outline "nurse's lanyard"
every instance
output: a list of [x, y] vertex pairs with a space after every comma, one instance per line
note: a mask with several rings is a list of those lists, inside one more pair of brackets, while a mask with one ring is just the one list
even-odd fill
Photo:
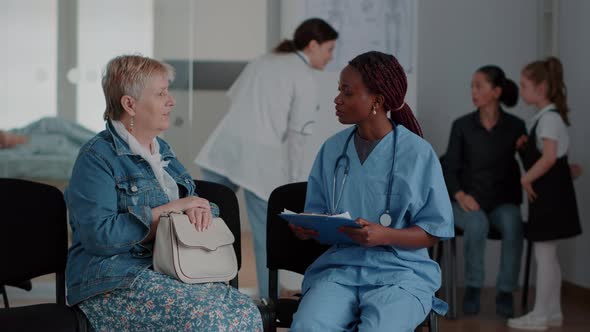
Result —
[[[350, 134], [347, 139], [341, 154], [337, 159], [334, 170], [332, 206], [332, 214], [335, 214], [337, 210], [341, 200], [345, 183], [350, 169], [350, 160], [347, 154], [347, 149], [350, 141], [354, 135], [358, 131], [358, 127], [356, 127]], [[392, 219], [389, 208], [394, 175], [394, 169], [396, 150], [397, 132], [395, 123], [391, 120], [390, 121], [392, 124], [394, 133], [393, 134], [393, 152], [391, 168], [389, 176], [389, 182], [386, 199], [385, 208], [379, 219], [380, 224], [386, 227], [392, 224]], [[336, 192], [336, 180], [337, 172], [341, 163], [343, 163], [344, 171], [340, 190], [337, 196]]]

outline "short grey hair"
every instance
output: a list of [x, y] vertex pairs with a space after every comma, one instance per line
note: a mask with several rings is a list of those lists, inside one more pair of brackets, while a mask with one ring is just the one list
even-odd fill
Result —
[[121, 98], [126, 95], [138, 99], [145, 87], [147, 81], [154, 75], [163, 75], [167, 77], [169, 82], [173, 82], [175, 75], [175, 70], [171, 65], [151, 58], [138, 55], [123, 55], [111, 59], [108, 63], [102, 78], [102, 85], [106, 103], [106, 109], [102, 118], [106, 119], [119, 120], [124, 111], [121, 102]]

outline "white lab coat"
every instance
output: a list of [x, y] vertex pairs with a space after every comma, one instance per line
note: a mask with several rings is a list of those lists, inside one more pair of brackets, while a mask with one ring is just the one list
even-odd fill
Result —
[[304, 148], [310, 134], [319, 108], [316, 84], [313, 75], [313, 70], [302, 58], [303, 54], [288, 53], [290, 54], [267, 54], [248, 64], [227, 93], [231, 101], [230, 109], [197, 156], [195, 163], [201, 167], [225, 176], [234, 183], [252, 192], [264, 200], [268, 200], [271, 192], [277, 187], [287, 183], [306, 180], [309, 170], [304, 167]]

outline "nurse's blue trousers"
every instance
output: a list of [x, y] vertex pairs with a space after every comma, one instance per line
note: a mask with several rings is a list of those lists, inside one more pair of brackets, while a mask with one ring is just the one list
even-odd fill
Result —
[[407, 291], [395, 285], [373, 286], [347, 286], [330, 281], [315, 282], [302, 298], [298, 310], [294, 316], [290, 331], [294, 332], [321, 331], [372, 331], [413, 331], [425, 318], [431, 307], [424, 308], [419, 299]]

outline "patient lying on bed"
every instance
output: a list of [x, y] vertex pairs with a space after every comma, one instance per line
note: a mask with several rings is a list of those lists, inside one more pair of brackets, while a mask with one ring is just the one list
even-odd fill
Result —
[[22, 135], [14, 134], [10, 132], [0, 130], [0, 149], [12, 148], [13, 147], [21, 144], [25, 144], [28, 140], [27, 136]]
[[65, 180], [69, 179], [72, 167], [79, 150], [82, 145], [95, 135], [95, 133], [73, 122], [57, 117], [44, 117], [24, 127], [0, 132], [0, 177], [21, 178], [51, 180]]

